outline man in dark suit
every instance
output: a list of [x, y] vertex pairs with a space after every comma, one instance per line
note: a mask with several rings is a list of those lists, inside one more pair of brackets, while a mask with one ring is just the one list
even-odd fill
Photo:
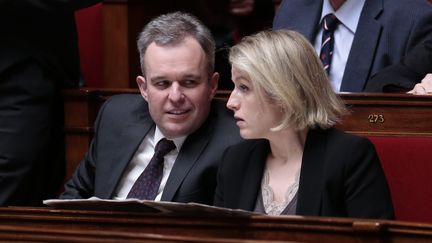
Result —
[[385, 68], [372, 77], [366, 88], [366, 92], [407, 92], [415, 94], [431, 94], [432, 90], [432, 40], [428, 40], [428, 41], [421, 43], [414, 48], [398, 63]]
[[400, 0], [325, 0], [321, 1], [315, 0], [284, 0], [280, 6], [274, 20], [273, 25], [275, 29], [285, 28], [298, 31], [315, 44], [315, 48], [319, 54], [322, 41], [320, 25], [324, 16], [328, 13], [334, 13], [340, 22], [334, 33], [334, 52], [329, 76], [332, 82], [333, 89], [337, 91], [360, 92], [364, 90], [369, 78], [378, 71], [385, 67], [399, 62], [402, 57], [417, 44], [432, 38], [432, 6], [425, 0], [414, 0], [410, 1]]
[[[154, 200], [185, 202], [194, 202], [212, 204], [215, 187], [218, 162], [225, 148], [241, 140], [232, 115], [222, 103], [213, 100], [217, 87], [219, 74], [214, 73], [214, 41], [208, 29], [194, 17], [184, 13], [177, 12], [159, 16], [146, 25], [138, 40], [138, 47], [143, 75], [137, 77], [137, 82], [142, 95], [124, 95], [116, 96], [107, 101], [101, 109], [95, 124], [96, 132], [88, 153], [77, 169], [73, 177], [65, 186], [65, 191], [60, 197], [64, 199], [97, 197], [106, 199], [145, 198], [130, 196], [131, 190], [138, 182], [141, 174], [151, 163], [156, 144], [164, 138], [174, 141], [175, 148], [164, 157], [163, 174]], [[141, 191], [149, 190], [149, 186], [144, 186]]]
[[79, 59], [74, 11], [97, 3], [101, 0], [74, 0], [52, 1], [30, 0], [0, 0], [0, 157], [0, 206], [18, 205], [25, 206], [34, 206], [41, 205], [43, 199], [51, 198], [57, 195], [63, 182], [64, 170], [63, 125], [62, 101], [59, 90], [64, 87], [78, 87], [79, 75]]

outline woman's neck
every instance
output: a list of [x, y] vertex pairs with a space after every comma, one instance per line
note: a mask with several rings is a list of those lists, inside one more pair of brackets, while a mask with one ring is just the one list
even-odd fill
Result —
[[291, 161], [298, 161], [297, 158], [301, 158], [303, 154], [304, 146], [308, 130], [306, 129], [298, 131], [290, 129], [285, 129], [280, 131], [274, 132], [273, 136], [269, 138], [270, 145], [271, 149], [271, 153], [269, 156], [273, 157], [274, 161], [278, 161], [281, 163], [288, 163]]
[[273, 193], [273, 200], [280, 203], [286, 201], [287, 190], [293, 186], [298, 179], [297, 178], [300, 172], [301, 168], [304, 147], [308, 130], [296, 131], [288, 129], [283, 129], [285, 130], [275, 132], [269, 139], [271, 150], [266, 161], [266, 172], [268, 176], [268, 185]]

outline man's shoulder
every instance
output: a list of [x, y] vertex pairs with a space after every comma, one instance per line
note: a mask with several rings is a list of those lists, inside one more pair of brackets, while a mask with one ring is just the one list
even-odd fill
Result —
[[211, 102], [211, 106], [212, 112], [218, 116], [223, 117], [233, 118], [233, 112], [226, 107], [226, 102], [222, 100], [219, 100], [215, 99]]
[[[404, 0], [382, 0], [383, 2], [384, 15], [392, 15], [395, 17], [399, 17], [400, 18], [404, 16], [408, 16], [408, 14], [410, 18], [420, 18], [424, 15], [429, 15], [432, 11], [432, 4], [425, 0], [408, 0], [410, 1]], [[396, 13], [400, 14], [395, 16], [394, 15]]]
[[109, 98], [104, 104], [105, 109], [110, 109], [114, 110], [118, 112], [124, 112], [137, 109], [137, 108], [141, 109], [148, 106], [146, 102], [141, 95], [137, 94], [117, 94], [119, 95], [114, 95]]
[[99, 111], [99, 115], [104, 117], [102, 119], [110, 119], [118, 120], [118, 119], [122, 120], [135, 117], [139, 114], [148, 114], [148, 106], [146, 102], [141, 95], [137, 94], [120, 94], [118, 95], [114, 95], [109, 98], [102, 106]]
[[[392, 6], [398, 8], [398, 6], [410, 6], [416, 8], [420, 6], [431, 6], [431, 4], [427, 1], [429, 0], [381, 0], [384, 4], [384, 6]], [[372, 0], [368, 0], [366, 2], [370, 1]]]
[[233, 112], [226, 107], [226, 102], [225, 102], [221, 100], [213, 100], [211, 104], [211, 112], [208, 118], [212, 120], [213, 121], [209, 124], [213, 124], [214, 128], [219, 128], [220, 126], [223, 130], [228, 131], [238, 130], [238, 127], [236, 126]]
[[142, 102], [144, 101], [143, 97], [139, 94], [117, 94], [112, 96], [107, 100], [110, 101], [113, 103], [126, 103], [135, 102]]
[[239, 129], [236, 124], [234, 117], [233, 112], [226, 107], [226, 102], [219, 100], [213, 100], [211, 104], [211, 110], [209, 115], [206, 121], [196, 133], [199, 134], [199, 137], [204, 135], [209, 137], [212, 144], [217, 144], [217, 146], [224, 147], [228, 146], [241, 140]]

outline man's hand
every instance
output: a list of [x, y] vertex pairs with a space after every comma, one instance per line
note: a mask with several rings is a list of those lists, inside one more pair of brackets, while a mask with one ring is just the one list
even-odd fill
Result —
[[432, 95], [432, 73], [430, 73], [426, 75], [421, 82], [421, 83], [416, 84], [412, 90], [406, 93], [409, 93], [407, 94], [422, 95]]

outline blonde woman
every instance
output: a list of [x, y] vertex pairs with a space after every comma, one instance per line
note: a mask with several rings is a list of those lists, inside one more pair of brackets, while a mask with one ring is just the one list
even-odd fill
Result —
[[283, 30], [276, 31], [264, 31], [244, 39], [230, 50], [230, 62], [232, 66], [232, 79], [235, 86], [226, 106], [233, 111], [241, 136], [247, 140], [226, 150], [219, 171], [214, 205], [231, 208], [238, 208], [273, 215], [303, 215], [370, 218], [393, 218], [394, 214], [388, 185], [373, 144], [368, 139], [347, 134], [333, 127], [345, 110], [343, 103], [333, 91], [325, 72], [313, 48], [306, 39], [296, 32]]

